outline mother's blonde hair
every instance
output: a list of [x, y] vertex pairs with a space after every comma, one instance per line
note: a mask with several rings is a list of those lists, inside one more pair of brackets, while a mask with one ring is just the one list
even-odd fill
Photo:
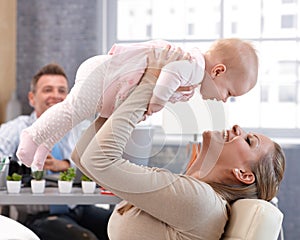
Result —
[[263, 156], [260, 160], [254, 163], [251, 167], [253, 172], [255, 176], [255, 183], [248, 185], [244, 184], [240, 185], [226, 185], [218, 183], [210, 182], [208, 183], [215, 191], [226, 199], [229, 204], [230, 204], [239, 199], [247, 198], [254, 199], [262, 199], [268, 201], [272, 200], [277, 194], [279, 187], [281, 181], [282, 181], [285, 169], [285, 156], [283, 151], [279, 144], [273, 142], [274, 146], [273, 151], [269, 152]]

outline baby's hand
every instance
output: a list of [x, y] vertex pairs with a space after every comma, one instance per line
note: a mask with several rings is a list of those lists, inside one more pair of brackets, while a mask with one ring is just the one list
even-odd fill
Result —
[[193, 90], [199, 86], [201, 84], [194, 84], [196, 85], [186, 86], [182, 86], [178, 87], [176, 91], [178, 92], [182, 92], [183, 90], [183, 92], [188, 91], [188, 92]]

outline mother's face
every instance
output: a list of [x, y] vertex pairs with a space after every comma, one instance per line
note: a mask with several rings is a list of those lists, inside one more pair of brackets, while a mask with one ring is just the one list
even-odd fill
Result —
[[274, 145], [271, 139], [261, 134], [255, 133], [247, 133], [241, 129], [237, 124], [229, 130], [220, 132], [221, 131], [207, 131], [203, 133], [203, 138], [199, 164], [202, 166], [198, 166], [198, 171], [200, 168], [200, 178], [212, 181], [222, 181], [226, 178], [234, 177], [240, 181], [246, 180], [249, 185], [254, 180], [252, 172], [250, 167], [252, 163], [259, 161]]

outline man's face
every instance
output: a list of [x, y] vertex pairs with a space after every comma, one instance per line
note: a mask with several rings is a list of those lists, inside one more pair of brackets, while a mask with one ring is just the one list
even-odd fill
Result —
[[63, 101], [66, 97], [68, 93], [68, 83], [66, 78], [60, 75], [45, 75], [41, 76], [37, 83], [35, 92], [29, 92], [28, 95], [29, 103], [35, 110], [38, 118], [42, 114], [49, 108], [57, 103]]

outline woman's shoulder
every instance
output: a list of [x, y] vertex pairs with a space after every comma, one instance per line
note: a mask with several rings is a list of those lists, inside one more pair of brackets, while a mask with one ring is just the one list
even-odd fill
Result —
[[199, 201], [204, 201], [207, 203], [212, 202], [217, 203], [221, 205], [226, 205], [226, 202], [223, 197], [216, 192], [209, 184], [205, 182], [190, 176], [185, 175], [181, 175], [181, 181], [183, 182], [183, 186], [186, 192], [190, 192], [188, 193], [196, 197], [194, 198], [196, 203]]
[[185, 175], [181, 175], [179, 179], [181, 183], [182, 192], [180, 197], [181, 206], [183, 207], [190, 217], [189, 221], [194, 222], [201, 221], [198, 219], [202, 216], [207, 216], [206, 222], [215, 222], [215, 224], [222, 226], [227, 219], [228, 218], [226, 210], [226, 201], [218, 194], [214, 190], [210, 185], [193, 177]]

